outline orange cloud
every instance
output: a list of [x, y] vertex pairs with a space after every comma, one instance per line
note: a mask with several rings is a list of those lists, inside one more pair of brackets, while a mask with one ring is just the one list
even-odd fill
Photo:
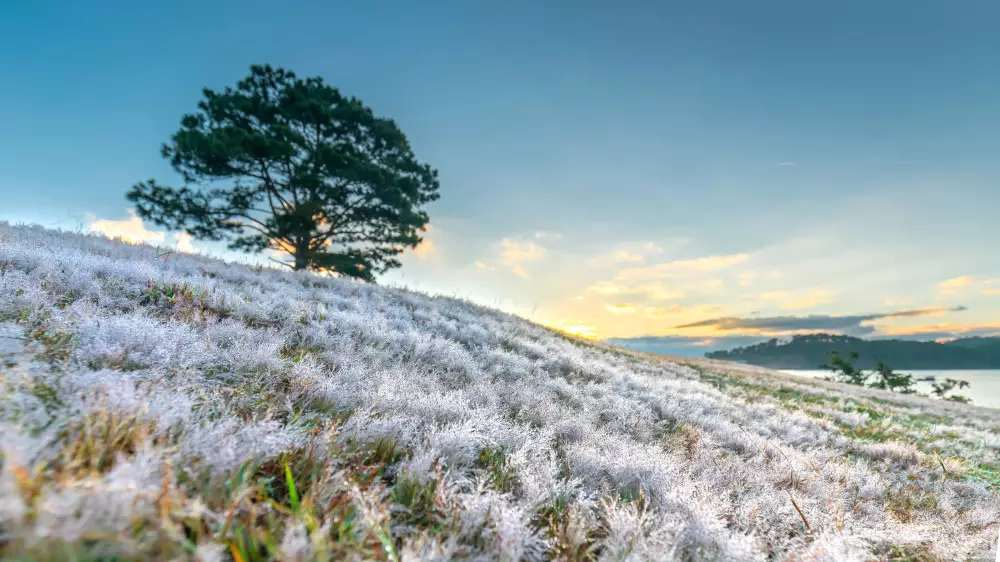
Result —
[[437, 231], [431, 225], [427, 225], [425, 229], [423, 239], [413, 250], [414, 255], [420, 260], [425, 260], [429, 258], [437, 252], [437, 247], [431, 238], [432, 234]]
[[517, 241], [506, 238], [501, 240], [500, 244], [501, 248], [500, 257], [503, 264], [511, 268], [513, 273], [521, 277], [526, 278], [527, 274], [523, 267], [523, 263], [538, 261], [543, 259], [546, 252], [544, 248], [532, 241]]
[[630, 314], [635, 312], [637, 307], [635, 305], [626, 303], [614, 303], [610, 304], [607, 304], [603, 307], [608, 311], [617, 314]]
[[930, 334], [949, 333], [961, 335], [961, 334], [974, 333], [981, 334], [996, 333], [1000, 334], [1000, 324], [970, 324], [948, 323], [941, 323], [939, 324], [912, 326], [897, 326], [887, 325], [880, 328], [880, 332], [886, 335], [895, 336], [918, 336], [922, 334]]
[[938, 284], [939, 290], [941, 295], [958, 295], [975, 282], [972, 276], [961, 276], [959, 277], [952, 278]]
[[118, 220], [99, 219], [90, 213], [86, 215], [89, 232], [99, 233], [109, 238], [122, 240], [132, 244], [146, 243], [161, 246], [168, 244], [168, 238], [172, 240], [176, 251], [186, 253], [198, 253], [192, 243], [193, 237], [185, 232], [180, 232], [170, 235], [165, 231], [157, 231], [146, 228], [142, 219], [136, 215], [134, 209], [126, 209], [130, 218]]
[[412, 250], [419, 260], [424, 260], [428, 258], [437, 251], [434, 242], [426, 238]]
[[148, 243], [155, 244], [162, 244], [166, 238], [166, 231], [150, 231], [145, 227], [142, 219], [136, 215], [134, 209], [128, 209], [129, 218], [124, 220], [114, 221], [116, 220], [98, 219], [92, 215], [88, 215], [90, 232], [100, 233], [110, 238], [116, 238], [132, 244]]

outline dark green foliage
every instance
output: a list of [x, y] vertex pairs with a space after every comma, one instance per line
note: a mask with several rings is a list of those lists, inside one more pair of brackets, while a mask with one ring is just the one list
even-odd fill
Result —
[[865, 385], [870, 375], [854, 365], [852, 362], [858, 360], [859, 356], [857, 352], [850, 352], [845, 360], [837, 351], [830, 351], [830, 363], [821, 366], [822, 369], [833, 371], [837, 380], [851, 384], [860, 385]]
[[869, 385], [873, 387], [907, 394], [911, 394], [916, 392], [915, 387], [916, 382], [911, 374], [907, 374], [894, 372], [891, 368], [879, 361], [876, 366], [874, 373], [875, 382]]
[[912, 375], [894, 372], [891, 368], [881, 362], [877, 363], [874, 370], [866, 371], [855, 366], [853, 362], [859, 360], [859, 354], [851, 351], [845, 360], [837, 351], [830, 351], [830, 365], [825, 364], [820, 367], [834, 372], [832, 380], [845, 383], [881, 389], [908, 394], [916, 393], [915, 387], [916, 383]]
[[375, 116], [359, 99], [345, 96], [318, 77], [299, 79], [290, 71], [254, 65], [248, 77], [221, 92], [205, 89], [197, 112], [183, 116], [180, 128], [161, 151], [188, 185], [178, 188], [161, 185], [152, 179], [136, 184], [127, 195], [141, 217], [172, 230], [182, 230], [202, 240], [227, 240], [231, 249], [257, 253], [267, 249], [288, 252], [295, 260], [285, 264], [295, 269], [314, 269], [373, 281], [375, 274], [400, 265], [395, 257], [408, 247], [416, 247], [429, 219], [422, 206], [439, 198], [437, 171], [417, 161], [406, 138], [392, 120]]
[[708, 358], [740, 362], [778, 369], [814, 369], [826, 360], [829, 353], [834, 350], [843, 356], [851, 351], [857, 351], [862, 357], [856, 362], [860, 368], [873, 369], [880, 362], [902, 369], [1000, 369], [1000, 337], [984, 338], [962, 338], [949, 342], [897, 340], [868, 340], [847, 336], [827, 334], [796, 335], [789, 340], [773, 339], [755, 344], [726, 351], [711, 352], [706, 354]]
[[[847, 359], [843, 358], [837, 351], [830, 351], [830, 364], [821, 367], [834, 372], [833, 376], [830, 380], [907, 394], [916, 394], [916, 381], [912, 375], [896, 372], [882, 362], [877, 363], [875, 369], [867, 372], [855, 366], [853, 362], [859, 359], [859, 354], [855, 352], [850, 352]], [[962, 395], [954, 395], [948, 396], [947, 393], [956, 388], [969, 388], [969, 382], [947, 378], [942, 383], [933, 383], [931, 395], [935, 397], [958, 402], [968, 403], [972, 400]]]
[[969, 387], [969, 383], [967, 381], [963, 381], [947, 378], [942, 383], [934, 383], [932, 386], [932, 394], [939, 398], [944, 398], [953, 401], [967, 403], [972, 401], [969, 398], [961, 395], [955, 395], [947, 396], [948, 392], [956, 388], [965, 388]]

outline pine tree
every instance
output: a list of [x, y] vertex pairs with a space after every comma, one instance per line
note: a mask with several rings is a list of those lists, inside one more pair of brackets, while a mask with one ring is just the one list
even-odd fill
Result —
[[391, 119], [378, 117], [357, 98], [347, 97], [318, 77], [301, 79], [289, 71], [269, 66], [253, 66], [248, 77], [220, 92], [205, 89], [197, 112], [183, 116], [180, 128], [161, 151], [188, 185], [177, 188], [161, 185], [152, 179], [136, 184], [127, 195], [141, 217], [171, 230], [183, 230], [201, 240], [227, 241], [230, 249], [252, 252], [275, 250], [291, 255], [288, 267], [330, 272], [372, 281], [375, 274], [400, 265], [396, 257], [406, 248], [418, 245], [429, 218], [421, 206], [438, 199], [438, 171], [417, 161], [404, 134]]

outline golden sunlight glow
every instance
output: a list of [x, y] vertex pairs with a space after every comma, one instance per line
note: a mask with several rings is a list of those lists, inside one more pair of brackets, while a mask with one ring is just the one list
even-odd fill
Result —
[[586, 339], [596, 340], [598, 337], [595, 326], [585, 325], [570, 325], [568, 326], [554, 326], [554, 328], [569, 334]]

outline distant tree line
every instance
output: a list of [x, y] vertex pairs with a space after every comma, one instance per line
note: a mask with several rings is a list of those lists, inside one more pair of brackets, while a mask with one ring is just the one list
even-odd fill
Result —
[[963, 338], [943, 343], [923, 341], [895, 340], [868, 340], [847, 336], [827, 334], [796, 335], [789, 340], [775, 339], [726, 351], [711, 352], [706, 354], [708, 358], [740, 362], [773, 368], [788, 369], [822, 369], [832, 351], [843, 357], [853, 352], [858, 353], [857, 366], [863, 369], [874, 369], [881, 363], [900, 369], [1000, 369], [1000, 337], [983, 337]]

